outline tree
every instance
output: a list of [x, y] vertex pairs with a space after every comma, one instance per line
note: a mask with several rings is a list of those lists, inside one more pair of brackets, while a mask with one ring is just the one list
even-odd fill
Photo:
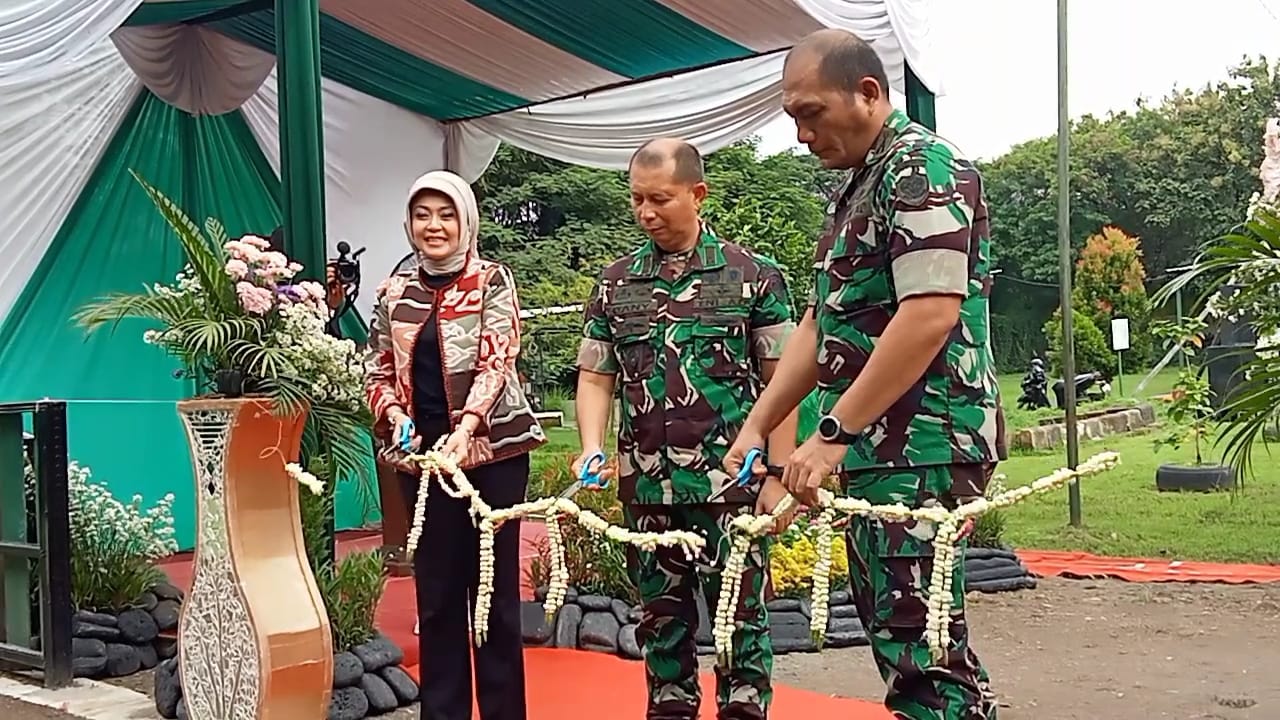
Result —
[[1130, 355], [1135, 361], [1144, 362], [1149, 356], [1151, 344], [1148, 335], [1151, 305], [1145, 286], [1145, 271], [1141, 263], [1142, 254], [1138, 239], [1113, 226], [1106, 226], [1100, 232], [1089, 237], [1080, 253], [1075, 271], [1072, 306], [1089, 315], [1097, 329], [1109, 328], [1111, 319], [1128, 318], [1130, 327]]
[[[1158, 102], [1138, 101], [1132, 110], [1099, 117], [1085, 116], [1071, 127], [1071, 240], [1073, 253], [1078, 255], [1088, 235], [1104, 225], [1116, 225], [1144, 240], [1145, 283], [1164, 282], [1170, 270], [1190, 262], [1199, 246], [1236, 226], [1258, 184], [1256, 170], [1263, 154], [1258, 139], [1280, 96], [1280, 69], [1263, 58], [1245, 60], [1223, 81], [1203, 89], [1173, 92]], [[993, 256], [1006, 278], [997, 280], [997, 288], [1022, 280], [1056, 284], [1058, 276], [1056, 142], [1051, 136], [1020, 144], [998, 159], [982, 165], [992, 224]], [[1009, 339], [995, 347], [1000, 366], [1020, 366], [1046, 342], [1037, 331], [1059, 303], [1050, 293], [1037, 293], [1031, 302], [1023, 293], [996, 291], [991, 312], [1005, 325], [1000, 335]]]

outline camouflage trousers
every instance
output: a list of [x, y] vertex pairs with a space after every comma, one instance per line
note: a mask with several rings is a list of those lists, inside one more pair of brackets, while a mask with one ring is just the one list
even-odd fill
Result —
[[[715, 613], [721, 588], [719, 575], [729, 554], [728, 526], [734, 517], [752, 511], [751, 504], [629, 505], [626, 510], [628, 524], [634, 530], [650, 532], [681, 530], [696, 532], [707, 539], [703, 555], [690, 561], [679, 548], [658, 547], [654, 552], [635, 551], [632, 572], [643, 603], [643, 614], [636, 637], [644, 653], [648, 689], [647, 720], [691, 720], [698, 717], [701, 696], [695, 633], [710, 642], [711, 626], [700, 627], [695, 592], [703, 592], [710, 615]], [[739, 602], [735, 613], [736, 629], [732, 645], [733, 657], [730, 669], [715, 668], [718, 717], [722, 720], [764, 720], [772, 697], [771, 678], [773, 655], [764, 595], [767, 578], [768, 543], [758, 545], [748, 554]]]
[[[927, 611], [927, 588], [931, 574], [935, 526], [927, 521], [885, 522], [872, 518], [851, 518], [846, 537], [853, 597], [861, 620], [867, 632], [875, 662], [888, 688], [884, 706], [899, 720], [996, 720], [996, 701], [989, 688], [989, 677], [970, 646], [964, 610], [963, 560], [958, 560], [953, 574], [949, 646], [943, 661], [933, 663], [925, 634]], [[957, 465], [854, 472], [846, 478], [846, 494], [876, 504], [902, 503], [912, 508], [940, 504], [951, 508], [961, 501], [982, 495], [990, 473], [981, 465]]]

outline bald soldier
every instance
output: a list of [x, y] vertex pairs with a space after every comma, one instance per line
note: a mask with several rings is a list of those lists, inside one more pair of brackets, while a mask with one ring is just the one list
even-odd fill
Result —
[[[828, 168], [850, 171], [815, 253], [815, 293], [778, 366], [777, 380], [766, 388], [725, 461], [728, 473], [741, 466], [746, 450], [773, 429], [816, 385], [821, 415], [817, 430], [785, 463], [783, 482], [799, 499], [813, 500], [820, 483], [836, 470], [847, 495], [878, 504], [951, 507], [982, 495], [1003, 443], [996, 378], [988, 341], [987, 309], [991, 264], [990, 236], [981, 175], [958, 149], [891, 106], [887, 76], [878, 56], [866, 43], [845, 31], [827, 30], [808, 37], [789, 52], [783, 71], [784, 108], [797, 124], [798, 138]], [[885, 704], [896, 718], [911, 720], [991, 720], [997, 716], [986, 673], [970, 646], [964, 611], [963, 568], [957, 563], [951, 601], [950, 645], [942, 662], [932, 663], [925, 633], [935, 525], [924, 521], [897, 523], [859, 517], [850, 522], [846, 537], [853, 595], [887, 689]]]
[[[699, 621], [694, 594], [701, 590], [710, 609], [717, 607], [721, 571], [729, 550], [727, 526], [739, 514], [772, 509], [787, 492], [774, 476], [740, 487], [723, 469], [723, 455], [736, 436], [762, 386], [772, 378], [785, 341], [794, 326], [792, 304], [777, 264], [719, 237], [699, 216], [708, 192], [699, 151], [681, 140], [661, 139], [648, 142], [631, 159], [629, 178], [634, 216], [650, 240], [604, 270], [586, 310], [576, 405], [583, 454], [574, 465], [575, 473], [602, 449], [615, 389], [621, 391], [617, 441], [619, 492], [630, 528], [641, 531], [693, 530], [708, 539], [705, 554], [692, 562], [674, 547], [639, 553], [633, 572], [644, 606], [636, 637], [644, 651], [648, 692], [647, 717], [651, 720], [691, 720], [699, 715], [700, 696], [695, 635]], [[716, 668], [718, 717], [725, 720], [763, 720], [771, 699], [772, 654], [764, 596], [768, 564], [767, 543], [761, 543], [747, 559], [730, 669]], [[796, 445], [795, 416], [779, 422], [766, 447], [770, 458], [787, 458]]]

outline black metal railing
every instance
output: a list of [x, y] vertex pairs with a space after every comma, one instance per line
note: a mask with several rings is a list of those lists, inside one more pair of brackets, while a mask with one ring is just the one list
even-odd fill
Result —
[[[42, 672], [45, 686], [58, 689], [72, 682], [72, 651], [73, 613], [72, 604], [66, 403], [59, 400], [28, 403], [0, 403], [0, 617], [0, 660]], [[32, 436], [24, 433], [24, 419], [31, 416]]]

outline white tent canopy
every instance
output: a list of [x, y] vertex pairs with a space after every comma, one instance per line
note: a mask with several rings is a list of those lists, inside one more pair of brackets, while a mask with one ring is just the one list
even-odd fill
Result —
[[[273, 55], [206, 26], [177, 24], [121, 27], [140, 5], [140, 0], [25, 0], [0, 12], [0, 98], [5, 109], [0, 124], [0, 168], [5, 180], [0, 213], [10, 219], [8, 232], [0, 235], [0, 255], [15, 261], [0, 272], [0, 322], [7, 315], [127, 107], [143, 86], [170, 104], [193, 114], [217, 114], [241, 108], [268, 157], [279, 172], [277, 103]], [[471, 119], [440, 122], [326, 78], [324, 88], [327, 216], [331, 248], [340, 239], [369, 248], [364, 258], [371, 271], [361, 294], [362, 311], [368, 311], [378, 269], [392, 267], [403, 254], [402, 193], [414, 176], [430, 168], [448, 167], [473, 180], [481, 174], [501, 141], [571, 163], [621, 169], [638, 143], [657, 135], [679, 135], [709, 153], [756, 131], [779, 115], [781, 52], [775, 51], [663, 78], [640, 81]], [[788, 47], [798, 37], [823, 25], [849, 28], [871, 42], [884, 59], [896, 90], [903, 91], [905, 62], [931, 91], [940, 95], [939, 69], [930, 54], [928, 0], [666, 0], [665, 4], [757, 51]], [[508, 32], [507, 42], [483, 43], [487, 67], [471, 62], [470, 73], [486, 84], [513, 84], [493, 80], [566, 60], [529, 36]], [[395, 31], [414, 2], [324, 2], [321, 9], [404, 44], [428, 44], [434, 39], [415, 27]], [[589, 82], [612, 84], [626, 79], [588, 67], [572, 67]], [[479, 13], [475, 6], [461, 1], [440, 3], [468, 13]], [[443, 36], [470, 27], [461, 21], [436, 32]], [[583, 84], [559, 82], [576, 91]]]

